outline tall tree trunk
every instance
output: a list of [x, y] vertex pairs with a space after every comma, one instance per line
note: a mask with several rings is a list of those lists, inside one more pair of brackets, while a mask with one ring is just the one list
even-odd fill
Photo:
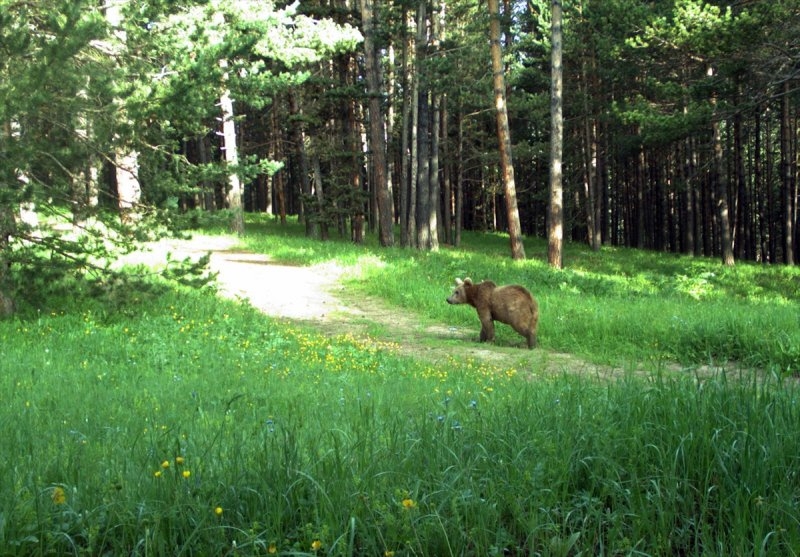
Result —
[[[72, 208], [73, 225], [82, 226], [87, 216], [97, 207], [99, 200], [99, 169], [95, 155], [89, 148], [85, 152], [86, 159], [77, 174], [72, 180]], [[93, 144], [94, 140], [91, 122], [86, 111], [80, 111], [77, 116], [77, 123], [75, 134], [82, 144], [88, 146]], [[87, 105], [89, 96], [87, 90], [90, 84], [90, 79], [86, 78], [86, 89], [79, 91], [78, 98]]]
[[289, 108], [290, 116], [294, 121], [291, 126], [291, 133], [296, 166], [295, 170], [296, 174], [295, 178], [299, 183], [300, 196], [299, 221], [304, 222], [306, 235], [310, 237], [316, 236], [315, 220], [310, 216], [307, 204], [311, 198], [311, 187], [309, 175], [309, 166], [305, 143], [305, 129], [302, 120], [297, 90], [292, 89], [289, 93]]
[[452, 181], [452, 172], [453, 164], [451, 158], [449, 140], [447, 134], [447, 121], [448, 117], [447, 96], [443, 94], [441, 110], [442, 128], [442, 151], [444, 163], [443, 170], [443, 190], [442, 194], [443, 204], [442, 210], [444, 237], [444, 242], [451, 245], [453, 244], [452, 218], [453, 211], [452, 196], [453, 198]]
[[319, 220], [320, 240], [328, 240], [328, 223], [326, 218], [325, 209], [324, 186], [319, 153], [314, 153], [312, 157], [312, 170], [314, 186], [314, 191], [317, 208], [316, 209], [316, 214]]
[[373, 188], [376, 198], [378, 210], [379, 238], [380, 245], [385, 247], [394, 245], [392, 205], [388, 182], [384, 118], [381, 106], [381, 89], [380, 70], [374, 37], [374, 16], [372, 0], [360, 0], [362, 21], [364, 35], [365, 69], [369, 101], [369, 109], [370, 149], [372, 166]]
[[585, 193], [587, 204], [586, 211], [588, 243], [594, 251], [598, 251], [602, 243], [602, 226], [599, 218], [601, 211], [600, 207], [601, 201], [598, 183], [598, 123], [591, 106], [592, 90], [600, 90], [596, 82], [596, 66], [593, 52], [587, 54], [582, 61], [582, 76], [584, 107], [584, 119], [583, 123], [584, 141]]
[[499, 6], [497, 0], [488, 0], [488, 5], [490, 20], [490, 43], [493, 73], [494, 98], [495, 104], [501, 169], [505, 198], [511, 253], [512, 258], [516, 260], [525, 258], [517, 200], [511, 148], [511, 142], [506, 101], [506, 91], [500, 39], [501, 38]]
[[[15, 216], [12, 207], [8, 205], [0, 205], [0, 318], [7, 317], [14, 313], [15, 307], [10, 287], [8, 274], [10, 269], [8, 257], [10, 250], [10, 238], [15, 230]], [[2, 181], [0, 181], [0, 194], [4, 194], [3, 190], [10, 189], [10, 186]], [[6, 126], [5, 132], [9, 131]]]
[[795, 193], [792, 167], [791, 126], [790, 99], [790, 85], [787, 80], [783, 86], [781, 100], [780, 143], [781, 157], [780, 162], [783, 197], [782, 201], [783, 209], [783, 247], [784, 263], [788, 265], [794, 265], [794, 222], [793, 213]]
[[410, 233], [414, 246], [419, 249], [426, 248], [427, 237], [422, 231], [427, 222], [424, 210], [419, 204], [428, 202], [428, 193], [426, 180], [428, 175], [427, 100], [427, 91], [422, 84], [423, 72], [422, 64], [426, 45], [426, 0], [420, 0], [417, 7], [416, 18], [416, 33], [414, 43], [414, 65], [412, 91], [412, 98], [413, 106], [412, 110], [411, 163], [411, 193], [410, 202], [411, 212], [409, 220], [416, 225], [410, 227]]
[[435, 250], [439, 250], [439, 225], [438, 218], [441, 202], [440, 204], [441, 188], [439, 178], [439, 166], [440, 162], [439, 155], [440, 111], [440, 105], [441, 95], [434, 93], [432, 95], [431, 118], [431, 133], [429, 192], [429, 217], [430, 249]]
[[597, 168], [598, 161], [597, 123], [594, 118], [587, 115], [584, 122], [585, 128], [586, 156], [586, 192], [587, 206], [586, 210], [587, 220], [588, 243], [594, 251], [599, 251], [602, 242], [600, 215], [600, 207], [601, 199], [599, 193]]
[[562, 5], [561, 0], [552, 0], [551, 53], [551, 70], [552, 74], [551, 91], [551, 149], [548, 218], [548, 262], [550, 266], [560, 269], [563, 265], [562, 251], [563, 237], [563, 196], [562, 171], [563, 127], [562, 96], [563, 92], [562, 45]]
[[[636, 189], [635, 210], [636, 215], [635, 248], [643, 249], [646, 245], [645, 206], [646, 163], [646, 156], [644, 146], [640, 146], [638, 152], [636, 163], [635, 185]], [[638, 135], [641, 130], [637, 130]]]
[[762, 140], [761, 123], [762, 107], [757, 105], [754, 116], [754, 144], [753, 167], [753, 197], [756, 201], [756, 212], [755, 219], [758, 223], [758, 229], [754, 228], [754, 236], [758, 239], [754, 241], [756, 254], [756, 260], [762, 262], [766, 261], [768, 250], [766, 243], [766, 232], [765, 225], [766, 217], [764, 207], [764, 197], [762, 194]]
[[463, 224], [464, 198], [465, 165], [464, 156], [464, 121], [463, 110], [459, 106], [457, 149], [457, 158], [458, 164], [456, 182], [455, 207], [455, 228], [454, 243], [455, 247], [459, 247], [461, 243]]
[[117, 191], [121, 222], [131, 224], [139, 219], [140, 215], [141, 185], [138, 178], [139, 167], [138, 160], [138, 153], [133, 150], [118, 149], [115, 154], [115, 168]]
[[[737, 235], [735, 240], [736, 256], [740, 259], [752, 260], [753, 256], [752, 241], [750, 234], [751, 228], [749, 224], [752, 219], [752, 207], [749, 199], [745, 169], [745, 159], [742, 123], [743, 119], [741, 111], [737, 111], [734, 117], [734, 151], [736, 186], [737, 184], [736, 225]], [[737, 94], [737, 103], [741, 104], [738, 97], [741, 90], [740, 85]]]
[[[717, 100], [715, 95], [712, 100], [715, 114], [712, 115], [712, 129], [714, 160], [714, 167], [717, 216], [719, 220], [720, 238], [720, 244], [722, 256], [722, 260], [725, 265], [731, 266], [735, 263], [731, 230], [728, 197], [727, 176], [724, 163], [724, 157], [719, 118], [716, 112]], [[710, 78], [714, 75], [714, 69], [709, 66], [707, 74]]]
[[399, 192], [400, 214], [401, 244], [405, 248], [413, 245], [412, 235], [415, 226], [413, 207], [414, 199], [411, 189], [413, 180], [412, 175], [416, 168], [412, 169], [413, 159], [410, 143], [415, 126], [412, 120], [415, 109], [412, 105], [412, 99], [416, 98], [414, 88], [415, 78], [413, 74], [415, 56], [411, 56], [414, 50], [414, 34], [410, 33], [408, 24], [409, 14], [405, 4], [402, 11], [403, 31], [404, 38], [402, 55], [403, 81], [400, 152], [400, 160], [401, 164]]
[[237, 173], [238, 155], [236, 128], [234, 117], [233, 100], [225, 83], [228, 78], [227, 70], [228, 62], [223, 59], [218, 62], [223, 71], [223, 91], [220, 96], [219, 100], [222, 122], [223, 150], [225, 163], [229, 170], [226, 198], [228, 207], [232, 213], [230, 227], [232, 232], [238, 235], [244, 235], [243, 194], [243, 190], [240, 179]]
[[418, 147], [417, 192], [417, 248], [428, 250], [432, 248], [431, 240], [430, 217], [431, 208], [430, 203], [430, 150], [430, 107], [429, 92], [421, 87], [418, 99], [418, 120], [417, 143]]
[[[364, 223], [365, 217], [361, 195], [363, 190], [362, 173], [362, 149], [359, 128], [357, 121], [357, 105], [355, 100], [347, 100], [347, 113], [344, 124], [344, 132], [347, 149], [351, 154], [349, 180], [353, 193], [354, 202], [351, 209], [350, 228], [351, 241], [356, 244], [362, 244], [364, 240]], [[355, 66], [356, 62], [352, 56], [349, 63]]]
[[689, 255], [694, 255], [695, 251], [695, 199], [694, 174], [692, 156], [692, 144], [688, 138], [682, 142], [682, 180], [685, 185], [685, 218], [682, 224], [684, 241], [683, 252]]
[[[139, 170], [138, 153], [127, 145], [124, 138], [116, 137], [117, 143], [114, 152], [114, 160], [119, 211], [122, 222], [129, 223], [136, 222], [140, 218], [139, 210], [141, 198], [141, 185], [139, 181]], [[114, 50], [121, 52], [126, 49], [127, 35], [122, 26], [123, 20], [122, 10], [124, 2], [111, 2], [106, 5], [105, 18], [116, 40]], [[114, 99], [114, 103], [120, 108], [120, 118], [125, 118], [124, 99]]]

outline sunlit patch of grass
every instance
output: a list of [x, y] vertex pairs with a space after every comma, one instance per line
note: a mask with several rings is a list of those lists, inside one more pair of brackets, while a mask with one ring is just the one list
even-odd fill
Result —
[[[552, 270], [545, 262], [546, 244], [540, 239], [526, 239], [530, 260], [512, 261], [508, 256], [507, 237], [501, 234], [464, 233], [460, 249], [444, 246], [437, 252], [379, 248], [373, 245], [355, 246], [346, 241], [315, 242], [302, 237], [302, 230], [293, 224], [285, 228], [262, 222], [249, 238], [253, 246], [271, 254], [281, 250], [283, 241], [295, 246], [311, 246], [320, 253], [306, 262], [329, 259], [349, 262], [355, 271], [346, 275], [343, 282], [356, 293], [373, 296], [430, 321], [479, 330], [478, 318], [470, 308], [449, 306], [443, 302], [456, 278], [491, 279], [499, 284], [518, 283], [528, 287], [540, 303], [539, 342], [543, 349], [576, 354], [593, 362], [619, 365], [647, 361], [676, 361], [688, 366], [732, 361], [790, 374], [800, 371], [800, 311], [797, 294], [800, 283], [800, 269], [741, 263], [730, 269], [715, 260], [621, 248], [605, 247], [597, 253], [581, 245], [567, 244], [565, 252], [565, 270]], [[514, 333], [498, 324], [498, 343], [515, 344]], [[281, 242], [267, 242], [276, 233], [281, 235]]]

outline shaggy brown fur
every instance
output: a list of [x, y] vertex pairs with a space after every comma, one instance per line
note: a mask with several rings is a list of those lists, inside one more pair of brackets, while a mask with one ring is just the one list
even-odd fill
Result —
[[528, 348], [533, 348], [536, 344], [536, 339], [538, 320], [538, 304], [531, 294], [525, 287], [518, 285], [497, 286], [494, 282], [487, 280], [476, 284], [469, 278], [462, 280], [456, 278], [456, 288], [447, 300], [448, 304], [468, 304], [476, 308], [482, 326], [480, 336], [480, 342], [492, 341], [494, 337], [494, 320], [512, 326], [516, 332], [526, 338]]

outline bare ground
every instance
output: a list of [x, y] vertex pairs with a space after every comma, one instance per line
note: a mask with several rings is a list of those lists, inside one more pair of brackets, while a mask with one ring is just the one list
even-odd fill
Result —
[[346, 270], [333, 264], [306, 266], [292, 266], [276, 263], [267, 256], [241, 250], [235, 237], [198, 236], [188, 240], [166, 240], [150, 245], [148, 249], [126, 257], [124, 261], [158, 266], [165, 263], [168, 252], [173, 259], [198, 258], [210, 252], [210, 270], [218, 274], [217, 281], [220, 294], [229, 298], [247, 300], [254, 307], [270, 316], [306, 324], [329, 336], [349, 334], [391, 344], [399, 352], [434, 364], [470, 360], [482, 362], [501, 369], [512, 369], [534, 376], [568, 373], [576, 373], [607, 378], [620, 371], [587, 363], [570, 355], [539, 349], [527, 350], [521, 337], [517, 346], [505, 346], [477, 343], [479, 324], [476, 316], [474, 328], [460, 328], [429, 322], [412, 313], [391, 308], [378, 299], [346, 293], [340, 281]]

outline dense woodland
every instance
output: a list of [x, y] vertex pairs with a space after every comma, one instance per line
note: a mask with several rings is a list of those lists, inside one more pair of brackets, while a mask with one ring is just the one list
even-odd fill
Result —
[[[344, 235], [359, 243], [375, 232], [381, 244], [436, 249], [443, 244], [458, 245], [461, 230], [509, 231], [517, 222], [525, 236], [547, 236], [551, 200], [552, 12], [564, 8], [559, 49], [563, 62], [563, 217], [565, 238], [594, 246], [615, 245], [745, 260], [794, 265], [800, 257], [798, 225], [798, 117], [800, 73], [800, 0], [666, 0], [530, 0], [526, 2], [339, 0], [281, 4], [254, 1], [0, 0], [0, 290], [26, 239], [64, 253], [74, 250], [34, 228], [41, 219], [66, 214], [77, 227], [90, 228], [96, 216], [114, 214], [120, 228], [226, 211], [236, 232], [243, 231], [242, 210], [268, 212], [283, 220], [297, 214], [312, 236]], [[519, 212], [508, 211], [509, 185]], [[498, 116], [501, 106], [507, 117], [505, 130]]]

